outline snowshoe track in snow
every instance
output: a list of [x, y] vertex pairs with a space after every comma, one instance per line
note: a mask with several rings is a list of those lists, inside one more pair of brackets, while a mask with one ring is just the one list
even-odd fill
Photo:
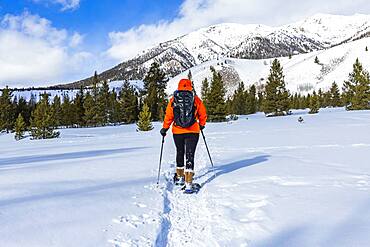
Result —
[[156, 239], [156, 246], [218, 246], [212, 235], [209, 219], [211, 215], [210, 208], [213, 208], [209, 205], [208, 194], [206, 188], [205, 189], [193, 194], [184, 194], [180, 186], [174, 186], [173, 183], [171, 173], [166, 173], [167, 186], [164, 195], [164, 212], [163, 212], [161, 228]]

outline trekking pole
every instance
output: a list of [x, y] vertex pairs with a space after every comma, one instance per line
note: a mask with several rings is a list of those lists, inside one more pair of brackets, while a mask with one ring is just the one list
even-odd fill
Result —
[[209, 157], [212, 167], [213, 169], [214, 167], [213, 162], [209, 151], [208, 146], [206, 141], [205, 136], [203, 132], [203, 130], [201, 130], [201, 131], [203, 138], [207, 151]]
[[164, 143], [164, 138], [165, 138], [163, 135], [162, 140], [160, 155], [159, 164], [158, 172], [157, 185], [159, 184], [160, 174], [162, 160], [162, 156]]

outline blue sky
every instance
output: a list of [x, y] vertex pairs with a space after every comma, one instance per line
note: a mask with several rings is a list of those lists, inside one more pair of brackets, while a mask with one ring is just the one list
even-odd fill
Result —
[[207, 26], [227, 22], [232, 22], [244, 24], [258, 23], [273, 26], [277, 26], [301, 20], [317, 13], [352, 15], [356, 13], [370, 14], [370, 6], [367, 0], [311, 0], [299, 1], [299, 6], [295, 0], [140, 0], [0, 0], [0, 87], [7, 85], [14, 87], [50, 85], [75, 81], [91, 76], [96, 71], [101, 72], [124, 61], [133, 57], [146, 48]]
[[81, 0], [78, 7], [75, 9], [62, 10], [63, 5], [46, 0], [40, 0], [39, 2], [31, 0], [0, 0], [0, 16], [7, 14], [20, 15], [25, 11], [41, 16], [51, 21], [54, 27], [71, 31], [76, 31], [89, 37], [85, 42], [86, 45], [99, 49], [103, 49], [109, 45], [108, 33], [112, 31], [124, 31], [133, 27], [144, 24], [150, 24], [162, 20], [170, 20], [176, 17], [182, 0], [163, 0], [157, 1], [145, 0]]

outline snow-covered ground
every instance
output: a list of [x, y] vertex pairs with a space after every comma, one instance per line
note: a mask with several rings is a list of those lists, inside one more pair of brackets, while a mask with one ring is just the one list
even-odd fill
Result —
[[[166, 137], [160, 185], [156, 186], [156, 179], [161, 138], [158, 132], [161, 124], [155, 124], [155, 130], [147, 133], [136, 132], [134, 125], [114, 127], [61, 130], [61, 138], [52, 140], [23, 140], [15, 143], [12, 135], [0, 134], [1, 155], [0, 160], [0, 245], [9, 247], [20, 246], [217, 246], [370, 246], [370, 133], [370, 111], [346, 112], [342, 109], [326, 109], [315, 115], [308, 115], [306, 111], [295, 111], [293, 116], [274, 118], [266, 118], [261, 114], [240, 117], [236, 122], [208, 124], [205, 132], [215, 165], [211, 170], [203, 139], [200, 140], [196, 155], [196, 180], [204, 186], [198, 194], [186, 195], [168, 181], [174, 168], [175, 150], [171, 134]], [[298, 116], [303, 116], [305, 122], [301, 124], [297, 122]]]

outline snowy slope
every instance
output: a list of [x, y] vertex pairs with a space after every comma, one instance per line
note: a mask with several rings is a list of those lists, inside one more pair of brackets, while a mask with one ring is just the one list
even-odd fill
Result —
[[[215, 165], [214, 171], [210, 166], [202, 139], [199, 143], [195, 159], [196, 180], [204, 186], [197, 195], [184, 195], [165, 178], [170, 179], [175, 157], [175, 150], [171, 134], [166, 138], [160, 184], [156, 186], [156, 179], [160, 146], [159, 124], [155, 124], [154, 132], [138, 133], [133, 125], [99, 128], [61, 130], [61, 139], [31, 141], [27, 139], [15, 143], [12, 135], [0, 134], [2, 153], [0, 160], [0, 246], [42, 246], [226, 246], [368, 246], [370, 239], [370, 169], [369, 165], [370, 139], [368, 132], [370, 125], [370, 111], [346, 112], [341, 109], [326, 109], [315, 115], [307, 115], [306, 111], [297, 111], [291, 116], [275, 118], [264, 118], [263, 113], [241, 118], [233, 123], [216, 123], [207, 125], [205, 132]], [[305, 123], [297, 123], [298, 116], [303, 116]]]
[[[141, 80], [152, 63], [157, 61], [167, 74], [172, 77], [192, 67], [208, 61], [222, 57], [253, 59], [265, 59], [275, 57], [287, 56], [291, 54], [300, 54], [324, 49], [365, 37], [370, 37], [370, 15], [357, 15], [349, 16], [318, 14], [298, 22], [278, 27], [271, 27], [263, 25], [251, 24], [224, 23], [200, 29], [172, 40], [166, 41], [144, 50], [128, 61], [124, 61], [113, 68], [99, 74], [101, 79], [111, 81], [128, 79], [133, 80]], [[81, 84], [90, 82], [86, 79], [67, 85], [77, 87]]]
[[[287, 56], [278, 58], [282, 64], [285, 76], [286, 85], [291, 92], [299, 92], [304, 93], [311, 92], [320, 88], [325, 91], [329, 89], [334, 80], [341, 87], [344, 81], [348, 79], [348, 75], [352, 70], [354, 61], [358, 58], [365, 68], [370, 72], [370, 52], [365, 51], [366, 46], [370, 48], [370, 38], [364, 38], [356, 41], [336, 46], [332, 48], [294, 56], [290, 60]], [[214, 67], [219, 71], [228, 71], [232, 71], [237, 75], [226, 81], [228, 94], [231, 94], [236, 87], [238, 82], [242, 81], [247, 85], [255, 84], [259, 85], [264, 83], [269, 73], [270, 67], [273, 59], [250, 60], [246, 59], [240, 59], [221, 58], [190, 68], [196, 89], [200, 93], [201, 83], [205, 78], [211, 79], [210, 65]], [[169, 80], [168, 86], [168, 93], [172, 92], [176, 89], [178, 81], [182, 78], [186, 78], [189, 72], [188, 70]], [[319, 58], [320, 64], [313, 63], [316, 56]]]

